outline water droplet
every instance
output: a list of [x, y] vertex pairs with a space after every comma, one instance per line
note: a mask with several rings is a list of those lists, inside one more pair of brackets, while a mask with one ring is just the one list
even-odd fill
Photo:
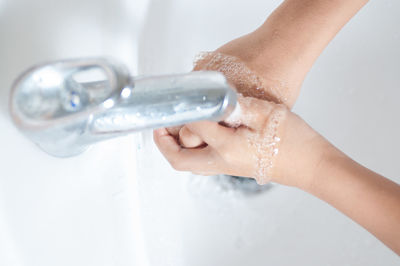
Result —
[[105, 108], [110, 108], [114, 106], [114, 100], [112, 99], [107, 99], [103, 104]]
[[123, 98], [127, 98], [130, 97], [131, 93], [131, 89], [129, 88], [125, 88], [121, 91], [121, 95]]
[[70, 105], [74, 110], [77, 106], [78, 108], [80, 104], [80, 98], [78, 94], [74, 92], [72, 92], [70, 96]]

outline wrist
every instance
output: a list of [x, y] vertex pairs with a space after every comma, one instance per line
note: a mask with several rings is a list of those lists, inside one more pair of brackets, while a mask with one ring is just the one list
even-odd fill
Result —
[[260, 28], [260, 29], [234, 40], [217, 49], [216, 52], [235, 57], [239, 59], [244, 64], [263, 81], [265, 94], [271, 94], [271, 90], [278, 91], [280, 95], [273, 95], [278, 100], [271, 100], [277, 103], [282, 103], [290, 108], [294, 105], [304, 78], [303, 72], [298, 69], [292, 69], [290, 66], [293, 60], [287, 56], [287, 50], [285, 46], [279, 45], [270, 45], [276, 42], [274, 33]]
[[295, 187], [307, 191], [313, 187], [320, 177], [321, 170], [332, 157], [337, 156], [338, 150], [322, 136], [313, 129], [304, 121], [299, 117], [293, 113], [289, 112], [285, 121], [280, 128], [282, 138], [279, 149], [279, 155], [276, 162], [273, 181], [281, 184]]

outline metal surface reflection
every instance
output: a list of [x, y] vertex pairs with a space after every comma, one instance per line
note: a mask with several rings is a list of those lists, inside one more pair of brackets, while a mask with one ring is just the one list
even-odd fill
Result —
[[13, 85], [10, 101], [10, 112], [14, 122], [21, 132], [31, 139], [41, 148], [48, 153], [60, 157], [66, 157], [78, 154], [85, 150], [91, 143], [147, 129], [171, 126], [202, 120], [220, 121], [227, 117], [232, 111], [236, 104], [236, 94], [230, 87], [222, 74], [215, 72], [197, 72], [160, 76], [137, 77], [132, 78], [124, 66], [109, 59], [96, 59], [68, 60], [45, 64], [31, 68], [20, 76]]

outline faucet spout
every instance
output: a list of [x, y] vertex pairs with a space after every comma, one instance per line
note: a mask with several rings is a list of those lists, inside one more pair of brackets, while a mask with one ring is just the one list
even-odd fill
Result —
[[178, 125], [201, 120], [222, 121], [234, 110], [236, 103], [236, 93], [228, 84], [224, 76], [217, 72], [196, 72], [159, 76], [131, 77], [125, 67], [111, 60], [101, 59], [79, 59], [62, 61], [42, 65], [32, 68], [20, 76], [13, 85], [10, 101], [10, 111], [13, 121], [20, 131], [35, 142], [39, 147], [49, 154], [60, 157], [67, 157], [79, 154], [96, 142], [148, 129]]

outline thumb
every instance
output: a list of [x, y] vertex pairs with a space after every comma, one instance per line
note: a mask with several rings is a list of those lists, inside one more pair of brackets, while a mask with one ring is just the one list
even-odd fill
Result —
[[184, 126], [180, 129], [179, 134], [179, 142], [182, 147], [187, 148], [196, 148], [201, 146], [205, 144], [205, 142], [197, 135], [192, 132], [187, 126]]

